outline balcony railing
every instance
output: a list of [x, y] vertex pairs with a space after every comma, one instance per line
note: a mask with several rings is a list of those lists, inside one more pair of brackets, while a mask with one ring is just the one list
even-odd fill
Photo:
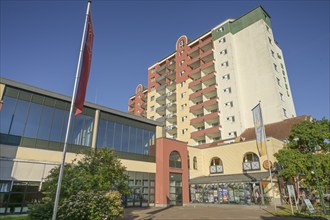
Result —
[[243, 162], [243, 170], [246, 171], [256, 170], [260, 170], [260, 165], [259, 161], [254, 161], [256, 162]]
[[165, 83], [164, 85], [162, 85], [158, 87], [156, 87], [156, 91], [159, 92], [162, 90], [165, 90], [166, 86]]
[[165, 79], [166, 78], [166, 74], [162, 74], [161, 76], [156, 79], [156, 80], [158, 83]]
[[157, 113], [164, 112], [166, 109], [166, 105], [161, 105], [163, 106], [158, 107], [156, 110]]
[[129, 105], [130, 107], [134, 107], [135, 105], [135, 101], [133, 100], [129, 100]]
[[212, 165], [214, 166], [210, 166], [210, 172], [211, 174], [218, 173], [223, 173], [223, 166], [221, 165]]
[[176, 73], [176, 72], [177, 71], [173, 70], [169, 72], [168, 72], [166, 76], [168, 78], [171, 80], [175, 79]]
[[160, 122], [164, 122], [166, 118], [167, 117], [163, 116], [161, 117], [156, 119], [156, 121]]
[[160, 72], [164, 70], [165, 70], [166, 66], [167, 65], [162, 65], [164, 66], [161, 66], [155, 71], [159, 73]]
[[193, 99], [203, 94], [206, 94], [211, 92], [215, 90], [216, 90], [217, 85], [215, 85], [217, 84], [213, 85], [202, 90], [194, 92], [195, 93], [190, 94], [189, 98], [192, 99]]
[[166, 95], [162, 95], [156, 98], [156, 102], [160, 102], [165, 100], [166, 99]]
[[205, 106], [209, 106], [217, 103], [218, 98], [215, 98], [211, 99], [207, 101], [194, 105], [190, 107], [190, 112], [196, 111], [197, 110]]

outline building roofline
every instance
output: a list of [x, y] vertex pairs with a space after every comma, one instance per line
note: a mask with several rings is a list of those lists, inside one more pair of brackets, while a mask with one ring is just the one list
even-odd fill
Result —
[[[193, 40], [189, 40], [188, 45], [190, 45], [196, 41], [198, 39], [209, 33], [209, 32], [212, 33], [212, 30], [216, 27], [225, 22], [225, 23], [229, 20], [234, 18], [229, 18], [219, 24], [215, 26], [209, 30], [200, 35], [194, 39]], [[228, 21], [231, 22], [235, 22], [248, 14], [257, 9], [260, 8], [271, 18], [267, 11], [260, 5], [251, 10], [239, 17], [235, 19], [233, 20], [235, 21]], [[166, 56], [155, 63], [149, 67], [148, 66], [148, 70], [152, 68], [159, 63], [163, 62], [165, 60], [169, 57], [176, 53], [176, 49], [175, 51]], [[187, 38], [188, 40], [188, 37]]]
[[[0, 83], [19, 88], [25, 90], [48, 96], [54, 98], [64, 100], [70, 102], [71, 102], [71, 97], [40, 88], [30, 85], [12, 80], [1, 77], [0, 78]], [[128, 118], [141, 122], [146, 123], [157, 126], [161, 126], [161, 123], [156, 121], [137, 116], [124, 112], [107, 107], [93, 103], [85, 101], [84, 106], [96, 109], [113, 114], [119, 116]]]

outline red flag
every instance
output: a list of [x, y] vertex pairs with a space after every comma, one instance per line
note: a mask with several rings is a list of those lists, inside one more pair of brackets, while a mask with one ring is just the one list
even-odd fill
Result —
[[88, 17], [88, 25], [87, 29], [86, 38], [83, 54], [83, 58], [82, 63], [80, 76], [79, 83], [74, 105], [76, 108], [75, 116], [76, 116], [82, 112], [83, 107], [86, 93], [87, 85], [89, 77], [91, 64], [92, 56], [93, 41], [94, 35], [92, 24], [91, 14], [89, 12]]

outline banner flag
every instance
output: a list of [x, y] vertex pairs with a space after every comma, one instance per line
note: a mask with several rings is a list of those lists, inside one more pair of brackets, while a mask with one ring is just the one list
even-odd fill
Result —
[[80, 77], [74, 105], [76, 108], [75, 116], [76, 116], [82, 112], [83, 107], [85, 99], [88, 80], [89, 78], [90, 70], [92, 58], [92, 53], [94, 34], [93, 30], [91, 14], [89, 12], [88, 17], [88, 25], [87, 30], [86, 39], [84, 47], [82, 64], [81, 67]]
[[262, 117], [261, 108], [260, 103], [252, 109], [254, 124], [255, 128], [256, 140], [257, 147], [259, 154], [259, 156], [262, 156], [266, 155], [266, 137], [265, 130]]

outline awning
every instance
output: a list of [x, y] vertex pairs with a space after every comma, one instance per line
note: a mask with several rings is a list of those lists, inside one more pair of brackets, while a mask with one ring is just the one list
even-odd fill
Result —
[[222, 183], [241, 182], [258, 182], [263, 180], [267, 180], [268, 176], [269, 178], [269, 173], [267, 172], [260, 172], [256, 173], [247, 173], [239, 174], [225, 175], [207, 176], [203, 176], [190, 179], [189, 182], [191, 184], [199, 184], [218, 183]]

